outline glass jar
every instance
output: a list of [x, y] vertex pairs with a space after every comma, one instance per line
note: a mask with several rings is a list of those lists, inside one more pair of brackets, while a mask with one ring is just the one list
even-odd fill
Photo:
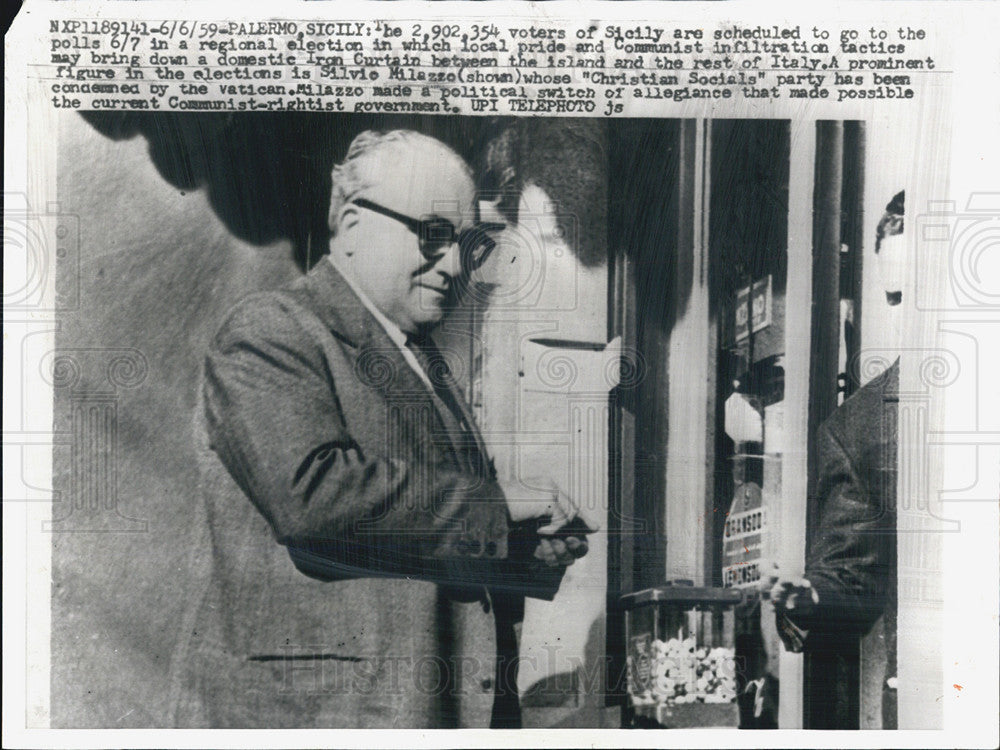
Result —
[[652, 722], [665, 727], [737, 727], [739, 722], [735, 649], [735, 609], [742, 601], [742, 592], [736, 589], [695, 587], [686, 582], [673, 582], [662, 586], [625, 595], [620, 599], [625, 612], [626, 639], [627, 690], [630, 712], [638, 724]]

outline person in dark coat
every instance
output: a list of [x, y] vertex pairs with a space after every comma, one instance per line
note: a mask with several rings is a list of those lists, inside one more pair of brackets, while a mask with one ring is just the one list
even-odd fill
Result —
[[[173, 705], [178, 726], [239, 727], [470, 727], [518, 725], [517, 630], [525, 594], [552, 598], [565, 567], [588, 550], [583, 531], [565, 532], [577, 514], [572, 501], [554, 487], [512, 496], [499, 486], [481, 436], [449, 369], [447, 353], [439, 352], [428, 334], [441, 321], [460, 274], [484, 260], [490, 240], [474, 219], [474, 184], [467, 165], [441, 142], [411, 131], [360, 134], [333, 173], [330, 255], [289, 288], [250, 296], [237, 305], [221, 326], [206, 358], [204, 395], [207, 450], [202, 450], [213, 575], [195, 597], [174, 662]], [[232, 502], [234, 482], [247, 500]]]
[[[836, 664], [836, 653], [845, 652], [871, 629], [880, 616], [887, 614], [891, 631], [895, 629], [896, 563], [896, 478], [897, 474], [899, 360], [849, 398], [819, 428], [816, 440], [818, 486], [817, 521], [809, 531], [804, 575], [799, 578], [788, 575], [776, 565], [761, 578], [761, 593], [774, 604], [778, 632], [789, 651], [816, 653], [825, 663]], [[905, 265], [904, 214], [905, 191], [898, 192], [887, 205], [876, 229], [875, 251], [888, 306], [899, 306]], [[830, 728], [854, 724], [855, 718], [846, 715], [836, 696], [829, 695], [828, 702], [839, 705], [833, 711], [816, 711], [817, 721], [832, 722]], [[890, 700], [882, 707], [888, 726], [894, 726], [891, 689], [882, 688]], [[833, 692], [843, 687], [831, 683]], [[894, 664], [894, 646], [889, 661]], [[895, 632], [888, 634], [894, 645]]]
[[779, 632], [791, 650], [802, 651], [820, 633], [856, 638], [865, 633], [884, 611], [895, 576], [895, 499], [899, 360], [853, 395], [819, 428], [816, 442], [818, 455], [818, 521], [810, 533], [804, 577], [797, 579], [781, 575], [777, 568], [762, 581], [765, 594], [774, 603], [779, 619]]

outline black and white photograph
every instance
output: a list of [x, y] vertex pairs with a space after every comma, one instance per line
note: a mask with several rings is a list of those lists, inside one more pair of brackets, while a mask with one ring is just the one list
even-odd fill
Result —
[[[987, 366], [997, 325], [997, 192], [954, 193], [953, 158], [974, 149], [947, 108], [964, 88], [954, 37], [941, 40], [951, 79], [927, 58], [885, 76], [850, 58], [859, 44], [882, 56], [933, 31], [925, 22], [885, 33], [846, 20], [826, 45], [819, 25], [734, 22], [716, 8], [699, 26], [693, 3], [680, 20], [633, 21], [562, 21], [505, 3], [492, 31], [481, 2], [437, 20], [429, 3], [368, 3], [322, 21], [214, 20], [127, 22], [121, 3], [102, 21], [46, 21], [39, 68], [28, 67], [23, 191], [5, 190], [5, 539], [27, 549], [15, 572], [5, 555], [5, 601], [23, 599], [3, 644], [22, 670], [16, 707], [20, 745], [268, 746], [284, 737], [255, 730], [351, 730], [288, 736], [299, 746], [576, 744], [730, 746], [912, 746], [957, 741], [987, 747], [992, 724], [956, 726], [966, 698], [995, 716], [996, 651], [996, 398]], [[767, 51], [785, 45], [804, 60], [802, 72]], [[996, 95], [983, 90], [984, 127], [997, 119]], [[297, 4], [282, 19], [322, 16]], [[980, 558], [975, 575], [951, 562]]]

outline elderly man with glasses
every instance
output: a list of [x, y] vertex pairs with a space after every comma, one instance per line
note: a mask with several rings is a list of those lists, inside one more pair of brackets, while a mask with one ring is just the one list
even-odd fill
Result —
[[184, 665], [175, 683], [177, 724], [237, 727], [419, 727], [518, 726], [517, 631], [525, 594], [551, 598], [567, 565], [587, 552], [586, 531], [571, 500], [558, 490], [506, 493], [499, 485], [482, 438], [442, 356], [428, 335], [442, 319], [462, 277], [483, 263], [492, 247], [491, 226], [477, 223], [474, 182], [467, 164], [444, 144], [413, 131], [359, 134], [332, 177], [330, 254], [287, 289], [250, 296], [231, 312], [212, 343], [205, 366], [204, 403], [211, 448], [249, 502], [208, 504], [214, 575], [194, 604], [178, 659]]

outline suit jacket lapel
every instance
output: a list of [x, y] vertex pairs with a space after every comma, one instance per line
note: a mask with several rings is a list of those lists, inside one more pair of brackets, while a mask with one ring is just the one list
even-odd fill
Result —
[[[330, 330], [353, 349], [355, 371], [366, 384], [382, 393], [387, 399], [426, 403], [432, 406], [437, 418], [437, 430], [447, 435], [452, 449], [457, 453], [462, 449], [446, 426], [448, 416], [441, 411], [448, 408], [427, 386], [406, 360], [399, 348], [375, 317], [371, 314], [345, 279], [329, 261], [325, 260], [317, 264], [304, 280], [314, 299], [314, 308], [322, 321]], [[476, 432], [477, 447], [481, 440]]]
[[438, 381], [450, 396], [452, 401], [459, 411], [459, 415], [466, 429], [474, 440], [479, 460], [488, 472], [490, 479], [495, 479], [496, 474], [493, 462], [489, 458], [481, 433], [462, 392], [447, 366], [447, 362], [440, 353], [435, 344], [428, 339], [425, 347], [432, 355], [440, 358], [442, 365], [437, 370]]

